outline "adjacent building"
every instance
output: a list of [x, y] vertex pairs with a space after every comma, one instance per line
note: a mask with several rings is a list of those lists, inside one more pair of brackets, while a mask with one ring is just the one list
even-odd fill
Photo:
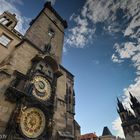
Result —
[[94, 133], [90, 133], [86, 134], [80, 136], [80, 140], [118, 140], [115, 135], [114, 137], [110, 131], [107, 126], [103, 128], [103, 130], [102, 135], [98, 137], [94, 131]]
[[134, 97], [130, 92], [130, 97], [131, 105], [130, 103], [131, 108], [133, 111], [133, 113], [129, 110], [125, 108], [120, 100], [118, 98], [118, 112], [120, 116], [122, 122], [122, 126], [126, 139], [127, 140], [140, 140], [140, 103], [136, 97]]
[[44, 7], [34, 20], [30, 24], [30, 26], [24, 36], [14, 29], [17, 24], [16, 13], [12, 14], [7, 11], [3, 13], [0, 17], [0, 133], [4, 133], [7, 137], [7, 140], [23, 140], [27, 139], [38, 140], [73, 140], [77, 139], [80, 134], [80, 128], [79, 124], [75, 121], [74, 117], [75, 113], [75, 103], [74, 80], [74, 75], [61, 65], [61, 61], [63, 49], [64, 31], [67, 27], [67, 22], [61, 18], [61, 17], [55, 10], [52, 6], [50, 2], [47, 2]]
[[99, 140], [99, 139], [95, 132], [94, 133], [90, 133], [86, 134], [80, 136], [80, 140]]
[[99, 140], [116, 140], [116, 137], [112, 135], [112, 134], [108, 128], [107, 126], [103, 128], [103, 131], [102, 136], [99, 137]]

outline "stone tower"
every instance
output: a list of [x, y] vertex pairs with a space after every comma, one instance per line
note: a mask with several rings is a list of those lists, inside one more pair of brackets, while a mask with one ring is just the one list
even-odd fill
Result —
[[123, 104], [119, 101], [119, 98], [118, 101], [118, 112], [120, 116], [122, 122], [122, 126], [126, 139], [127, 140], [140, 140], [140, 104], [138, 100], [130, 93], [130, 97], [131, 105], [130, 105], [134, 113], [134, 114], [130, 111], [129, 110], [124, 108]]
[[0, 17], [0, 86], [0, 133], [6, 134], [7, 140], [23, 140], [27, 139], [40, 140], [71, 140], [76, 138], [79, 133], [80, 127], [78, 131], [78, 129], [74, 119], [75, 111], [75, 95], [73, 85], [74, 87], [74, 76], [66, 69], [61, 65], [62, 50], [63, 48], [64, 31], [67, 27], [67, 22], [61, 18], [52, 6], [50, 2], [47, 2], [42, 10], [34, 20], [29, 24], [31, 25], [23, 37], [19, 32], [14, 29], [17, 23], [16, 15], [8, 12], [4, 12]]

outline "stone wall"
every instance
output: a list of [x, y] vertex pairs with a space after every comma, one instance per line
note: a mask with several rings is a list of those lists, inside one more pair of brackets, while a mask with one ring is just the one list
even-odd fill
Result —
[[39, 49], [44, 50], [45, 45], [49, 43], [50, 41], [50, 37], [48, 36], [48, 32], [50, 28], [54, 30], [55, 34], [55, 35], [51, 42], [52, 48], [51, 52], [55, 54], [56, 55], [56, 59], [58, 62], [59, 63], [61, 62], [62, 52], [63, 45], [64, 33], [64, 28], [61, 23], [53, 13], [47, 8], [44, 9], [44, 10], [32, 25], [28, 30], [25, 35], [25, 37], [37, 46], [38, 46]]
[[0, 63], [14, 50], [16, 45], [21, 41], [21, 38], [17, 37], [13, 32], [7, 29], [7, 28], [0, 24], [0, 37], [3, 33], [4, 34], [11, 38], [11, 42], [7, 45], [9, 46], [2, 46], [4, 45], [0, 44]]

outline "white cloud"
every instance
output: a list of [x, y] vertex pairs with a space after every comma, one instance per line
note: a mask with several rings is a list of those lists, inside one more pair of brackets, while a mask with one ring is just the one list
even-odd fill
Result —
[[[86, 26], [87, 30], [90, 30], [94, 28], [94, 32], [95, 30], [95, 25], [100, 22], [104, 23], [106, 27], [107, 28], [102, 28], [109, 32], [110, 33], [120, 32], [124, 32], [124, 35], [127, 36], [134, 33], [134, 28], [139, 26], [140, 24], [140, 18], [138, 13], [140, 13], [139, 6], [139, 0], [129, 0], [131, 1], [118, 0], [114, 1], [110, 0], [106, 1], [107, 0], [99, 0], [101, 1], [95, 0], [86, 0], [86, 1], [83, 7], [79, 16], [81, 20], [85, 20], [89, 22], [88, 23]], [[74, 20], [76, 24], [77, 25], [70, 30], [70, 35], [68, 36], [68, 40], [72, 40], [67, 42], [67, 43], [71, 45], [76, 45], [74, 46], [79, 47], [79, 45], [86, 46], [85, 39], [87, 40], [86, 42], [90, 41], [89, 40], [89, 36], [86, 34], [86, 30], [84, 35], [82, 32], [81, 34], [80, 30], [76, 30], [78, 28], [82, 27], [83, 24], [79, 25], [79, 21], [76, 21], [77, 16], [74, 13], [74, 16], [71, 16], [70, 20], [71, 19], [73, 18], [73, 22]], [[121, 16], [118, 14], [121, 10]], [[75, 30], [76, 31], [74, 33], [73, 30]], [[76, 39], [80, 37], [80, 40], [78, 39]], [[121, 17], [121, 21], [119, 21], [120, 19]], [[89, 27], [89, 23], [91, 23], [90, 25]], [[93, 27], [90, 26], [93, 25]], [[76, 35], [79, 34], [78, 36]], [[91, 37], [93, 34], [90, 37], [91, 39]], [[132, 17], [132, 21], [131, 19]]]
[[118, 59], [118, 58], [114, 53], [111, 58], [113, 62], [120, 63], [124, 62], [123, 61], [123, 60]]
[[9, 0], [9, 2], [14, 4], [15, 3], [22, 5], [23, 5], [23, 1], [21, 0]]
[[24, 17], [18, 9], [16, 8], [15, 3], [19, 4], [23, 4], [22, 1], [18, 0], [20, 1], [16, 0], [9, 0], [11, 1], [5, 0], [0, 0], [0, 14], [1, 14], [5, 11], [9, 11], [9, 12], [17, 14], [16, 15], [17, 20], [18, 18], [18, 23], [16, 27], [17, 30], [23, 34], [24, 34], [29, 25], [28, 26], [30, 19], [31, 18]]
[[[116, 55], [117, 59], [122, 60], [128, 58], [126, 59], [131, 58], [134, 56], [134, 55], [140, 51], [140, 48], [136, 46], [137, 45], [133, 42], [125, 42], [127, 43], [123, 43], [119, 45], [120, 44], [116, 43], [114, 45], [115, 53], [116, 53], [120, 56], [117, 57]], [[112, 55], [112, 56], [113, 57], [115, 54]]]
[[112, 6], [113, 5], [112, 1], [107, 1], [103, 0], [97, 1], [99, 0], [87, 0], [84, 6], [82, 13], [83, 16], [86, 17], [92, 21], [93, 23], [102, 22], [106, 21], [107, 19], [111, 20], [110, 19], [114, 20], [115, 19], [114, 14], [110, 14], [113, 13], [115, 9], [114, 10], [110, 10], [113, 9]]
[[[90, 40], [95, 31], [94, 27], [93, 29], [92, 29], [87, 26], [89, 26], [88, 23], [87, 19], [83, 19], [79, 16], [75, 17], [77, 18], [74, 18], [74, 20], [77, 24], [77, 26], [76, 26], [71, 29], [68, 29], [70, 30], [68, 31], [72, 33], [68, 35], [70, 36], [66, 39], [66, 43], [67, 43], [72, 46], [77, 46], [75, 47], [81, 48], [85, 47], [86, 43]], [[88, 37], [88, 38], [86, 37], [87, 35]]]
[[124, 138], [124, 134], [121, 126], [121, 121], [119, 117], [118, 118], [117, 117], [113, 123], [112, 121], [112, 126], [115, 131], [117, 132], [117, 136]]

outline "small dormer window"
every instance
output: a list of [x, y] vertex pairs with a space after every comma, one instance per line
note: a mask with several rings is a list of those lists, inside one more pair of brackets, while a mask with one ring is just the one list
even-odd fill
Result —
[[6, 26], [8, 27], [14, 22], [11, 21], [7, 23]]
[[0, 23], [5, 24], [6, 22], [7, 24], [9, 20], [6, 18], [6, 16], [0, 18]]
[[8, 46], [8, 44], [13, 40], [11, 38], [4, 34], [3, 33], [0, 37], [0, 44], [1, 44], [6, 47]]
[[48, 35], [52, 38], [54, 37], [55, 33], [53, 29], [51, 27], [48, 31]]
[[6, 25], [9, 21], [9, 19], [5, 19], [2, 23], [4, 25]]

